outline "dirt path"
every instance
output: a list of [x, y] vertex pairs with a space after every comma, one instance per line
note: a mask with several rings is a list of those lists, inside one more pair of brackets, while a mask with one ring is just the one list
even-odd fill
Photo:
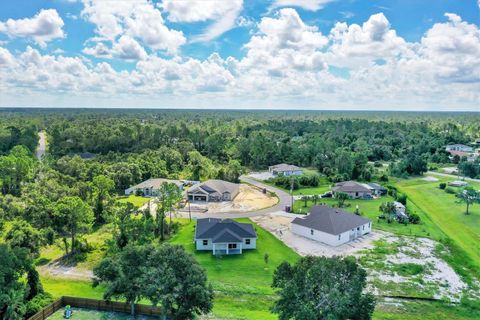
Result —
[[68, 266], [62, 265], [57, 262], [52, 262], [37, 268], [38, 272], [42, 275], [56, 277], [61, 278], [65, 278], [79, 280], [91, 280], [93, 277], [93, 271], [89, 270], [81, 269], [75, 266]]
[[475, 179], [461, 176], [449, 174], [436, 172], [432, 171], [429, 171], [425, 174], [434, 175], [451, 178], [459, 180], [463, 180], [467, 181], [478, 182], [480, 183], [480, 179]]

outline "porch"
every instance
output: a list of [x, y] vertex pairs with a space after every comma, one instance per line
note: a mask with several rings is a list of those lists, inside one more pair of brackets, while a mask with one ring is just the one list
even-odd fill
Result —
[[227, 255], [238, 254], [242, 254], [242, 244], [241, 242], [238, 242], [234, 243], [213, 243], [213, 255]]

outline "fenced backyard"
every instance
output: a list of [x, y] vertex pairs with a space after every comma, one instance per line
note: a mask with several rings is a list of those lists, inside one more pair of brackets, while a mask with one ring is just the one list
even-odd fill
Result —
[[[63, 296], [44, 308], [39, 312], [28, 319], [29, 320], [46, 320], [57, 311], [66, 306], [69, 305], [74, 308], [82, 308], [101, 311], [122, 313], [126, 314], [130, 314], [130, 305], [126, 303], [120, 302], [109, 301], [75, 297]], [[140, 304], [135, 304], [135, 313], [139, 315], [158, 317], [161, 315], [161, 309], [158, 307]]]

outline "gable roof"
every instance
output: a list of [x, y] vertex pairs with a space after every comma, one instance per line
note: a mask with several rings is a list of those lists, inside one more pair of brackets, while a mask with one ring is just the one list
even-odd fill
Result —
[[256, 238], [257, 236], [255, 231], [252, 225], [247, 223], [240, 223], [230, 219], [203, 218], [205, 219], [197, 219], [195, 234], [195, 239], [213, 239], [214, 243], [225, 242], [241, 242], [241, 238]]
[[131, 187], [131, 188], [138, 189], [150, 188], [155, 189], [159, 189], [163, 183], [173, 183], [177, 185], [179, 187], [183, 186], [183, 182], [182, 182], [178, 180], [173, 180], [161, 178], [151, 178], [136, 185]]
[[375, 183], [368, 183], [368, 187], [369, 186], [374, 189], [377, 190], [387, 190], [386, 188], [379, 184]]
[[334, 235], [337, 235], [355, 228], [370, 222], [371, 220], [341, 210], [337, 208], [328, 207], [323, 205], [313, 207], [307, 216], [300, 218], [295, 218], [292, 223]]
[[335, 192], [371, 192], [371, 187], [367, 186], [364, 184], [354, 181], [344, 181], [346, 182], [342, 182], [336, 183], [335, 187], [331, 189]]
[[239, 184], [237, 184], [221, 180], [209, 180], [199, 184], [195, 185], [188, 190], [188, 193], [196, 193], [197, 191], [204, 192], [211, 194], [216, 194], [214, 193], [222, 194], [228, 192], [231, 194], [237, 194], [239, 190]]
[[301, 168], [297, 166], [283, 163], [281, 164], [274, 165], [270, 167], [271, 169], [276, 171], [279, 172], [293, 171], [297, 171], [301, 170]]

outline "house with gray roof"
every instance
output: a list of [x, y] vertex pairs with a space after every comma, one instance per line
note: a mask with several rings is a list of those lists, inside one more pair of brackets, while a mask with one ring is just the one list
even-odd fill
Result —
[[298, 217], [293, 220], [291, 224], [291, 231], [295, 234], [317, 241], [333, 246], [337, 246], [354, 240], [370, 232], [372, 228], [372, 221], [363, 217], [354, 214], [348, 213], [338, 208], [334, 208], [323, 205], [319, 205], [311, 208], [310, 213], [304, 217]]
[[196, 223], [195, 238], [196, 250], [207, 251], [212, 251], [213, 255], [232, 254], [242, 254], [243, 250], [250, 249], [256, 249], [256, 245], [257, 235], [255, 230], [251, 224], [245, 223], [240, 223], [230, 219], [203, 218], [205, 219], [198, 219]]
[[347, 181], [336, 183], [332, 190], [334, 197], [337, 192], [341, 192], [345, 193], [352, 199], [356, 199], [360, 198], [367, 199], [371, 199], [374, 193], [373, 188], [365, 184], [354, 181]]
[[282, 163], [283, 164], [279, 164], [272, 166], [269, 167], [269, 172], [273, 175], [280, 175], [287, 176], [298, 175], [302, 175], [303, 171], [300, 167], [293, 165]]
[[142, 195], [148, 197], [157, 196], [160, 188], [162, 184], [167, 183], [172, 183], [178, 186], [179, 190], [183, 191], [184, 181], [159, 178], [153, 178], [142, 182], [125, 190], [125, 195], [136, 194], [140, 193]]
[[211, 202], [228, 201], [232, 201], [239, 193], [240, 186], [241, 185], [221, 180], [210, 180], [193, 186], [187, 190], [187, 197], [189, 201]]

